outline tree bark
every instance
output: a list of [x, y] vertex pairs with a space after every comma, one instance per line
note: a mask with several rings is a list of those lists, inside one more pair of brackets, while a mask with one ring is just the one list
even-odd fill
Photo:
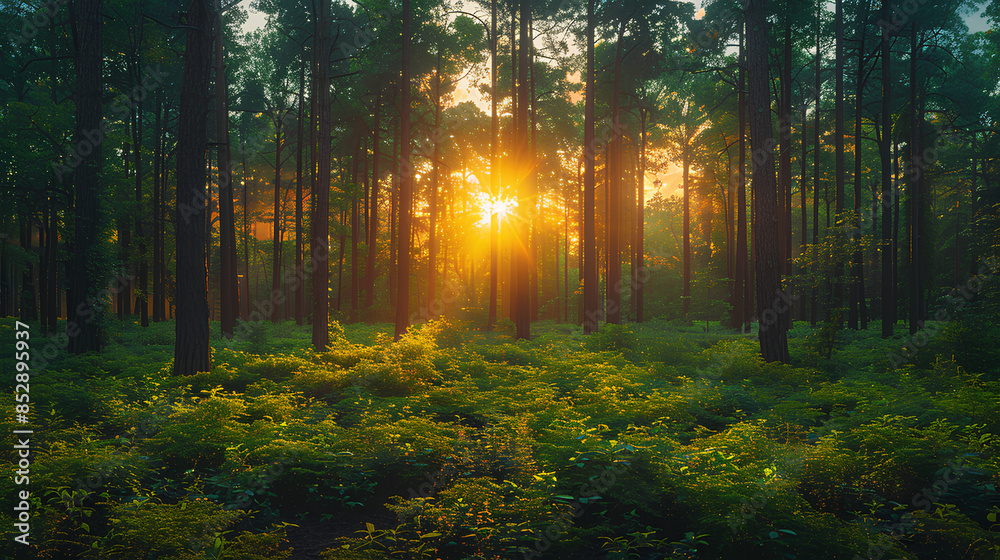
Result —
[[318, 120], [316, 174], [313, 191], [311, 255], [313, 263], [313, 309], [312, 342], [317, 351], [326, 351], [329, 341], [328, 327], [329, 307], [329, 199], [331, 164], [331, 129], [329, 92], [330, 80], [329, 47], [327, 33], [327, 20], [328, 0], [319, 0], [314, 33], [314, 57], [313, 80], [315, 89], [316, 109]]
[[232, 181], [232, 165], [230, 153], [228, 118], [228, 96], [223, 45], [224, 31], [221, 0], [215, 0], [215, 103], [218, 150], [219, 202], [220, 237], [220, 253], [221, 269], [220, 274], [221, 332], [227, 339], [232, 337], [235, 320], [239, 315], [239, 300], [234, 209]]
[[[102, 304], [94, 299], [105, 280], [106, 272], [99, 267], [101, 253], [98, 235], [101, 223], [99, 201], [101, 197], [102, 149], [100, 141], [92, 142], [88, 137], [103, 129], [102, 124], [103, 57], [102, 48], [102, 0], [73, 0], [70, 6], [75, 42], [74, 68], [77, 81], [76, 102], [76, 127], [74, 136], [75, 156], [82, 160], [73, 172], [72, 178], [75, 186], [74, 216], [75, 222], [75, 234], [73, 256], [73, 274], [69, 277], [73, 298], [68, 303], [68, 320], [69, 350], [73, 355], [102, 349], [100, 322], [94, 320], [102, 314]], [[85, 154], [82, 146], [92, 146], [92, 152]]]
[[177, 251], [176, 331], [174, 365], [174, 375], [190, 375], [211, 370], [209, 319], [205, 241], [206, 237], [206, 194], [207, 174], [205, 157], [208, 141], [206, 126], [209, 109], [211, 48], [212, 44], [209, 0], [192, 0], [186, 18], [188, 28], [184, 57], [184, 67], [178, 128], [177, 163], [177, 199], [175, 217], [175, 230]]
[[595, 70], [595, 0], [587, 0], [586, 47], [587, 51], [585, 97], [585, 120], [583, 153], [584, 165], [583, 200], [583, 234], [581, 241], [583, 248], [583, 277], [584, 289], [583, 322], [584, 334], [597, 333], [599, 314], [595, 214], [595, 141], [594, 128], [596, 87]]
[[[778, 215], [776, 182], [774, 164], [774, 147], [768, 90], [766, 0], [749, 0], [746, 16], [747, 34], [747, 62], [749, 73], [748, 87], [751, 147], [754, 154], [752, 184], [754, 194], [755, 232], [755, 260], [756, 286], [760, 323], [760, 347], [763, 358], [768, 362], [777, 361], [787, 363], [789, 359], [786, 333], [780, 317], [781, 311], [772, 308], [771, 301], [780, 300], [782, 296], [777, 228]], [[768, 310], [779, 315], [775, 320], [769, 320]]]
[[530, 339], [530, 309], [529, 270], [532, 265], [530, 257], [529, 227], [531, 198], [530, 185], [530, 161], [528, 121], [529, 96], [528, 79], [528, 53], [532, 47], [528, 31], [531, 9], [530, 0], [521, 0], [519, 4], [519, 16], [518, 83], [517, 87], [518, 101], [518, 111], [516, 115], [515, 144], [516, 180], [520, 219], [514, 225], [512, 261], [513, 297], [511, 309], [515, 326], [515, 339]]
[[411, 0], [402, 0], [403, 11], [402, 30], [400, 128], [400, 158], [399, 162], [400, 184], [398, 201], [399, 207], [398, 247], [397, 252], [397, 277], [396, 286], [397, 290], [395, 316], [395, 339], [399, 340], [409, 327], [409, 289], [412, 195], [412, 176], [410, 140], [410, 75], [411, 27], [412, 17]]

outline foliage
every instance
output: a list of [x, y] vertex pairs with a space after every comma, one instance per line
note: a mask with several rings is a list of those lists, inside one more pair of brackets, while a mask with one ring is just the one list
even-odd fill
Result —
[[[763, 363], [750, 336], [659, 321], [606, 329], [604, 339], [553, 328], [530, 341], [507, 342], [450, 320], [424, 324], [394, 343], [379, 325], [334, 327], [334, 344], [323, 354], [301, 348], [261, 354], [219, 340], [213, 371], [183, 379], [169, 375], [169, 357], [137, 326], [119, 326], [105, 357], [64, 358], [36, 379], [39, 430], [47, 430], [32, 464], [32, 482], [52, 490], [33, 499], [40, 550], [121, 559], [131, 550], [165, 558], [280, 558], [309, 544], [290, 523], [333, 527], [323, 542], [326, 558], [497, 558], [545, 547], [558, 556], [746, 558], [803, 557], [853, 558], [906, 513], [917, 521], [890, 551], [900, 556], [943, 555], [960, 548], [985, 559], [998, 544], [995, 522], [1000, 451], [995, 405], [1000, 389], [988, 371], [969, 369], [947, 354], [890, 369], [886, 356], [901, 343], [872, 333], [842, 331], [830, 359], [809, 360], [811, 339], [823, 330], [798, 324], [790, 333], [793, 365]], [[985, 333], [996, 328], [971, 313], [960, 318]], [[282, 335], [307, 345], [307, 328]], [[18, 488], [9, 477], [0, 490], [9, 494]], [[930, 542], [920, 536], [925, 529], [939, 536]], [[933, 343], [919, 352], [938, 353]]]

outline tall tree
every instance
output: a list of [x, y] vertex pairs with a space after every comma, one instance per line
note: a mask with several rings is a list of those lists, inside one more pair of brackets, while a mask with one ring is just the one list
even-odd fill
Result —
[[597, 332], [598, 326], [599, 307], [595, 218], [595, 139], [594, 130], [596, 82], [594, 58], [595, 36], [595, 0], [587, 0], [586, 44], [585, 103], [583, 159], [584, 163], [583, 200], [583, 234], [581, 241], [583, 248], [583, 269], [584, 287], [583, 326], [585, 334]]
[[316, 172], [312, 192], [313, 203], [311, 225], [312, 229], [311, 250], [313, 261], [313, 309], [312, 342], [317, 351], [325, 351], [329, 342], [328, 326], [329, 306], [329, 199], [331, 164], [331, 125], [329, 92], [330, 88], [330, 50], [327, 25], [329, 0], [319, 0], [314, 26], [313, 77], [315, 106], [313, 110], [317, 113], [318, 127], [316, 150]]
[[752, 184], [754, 200], [754, 246], [757, 306], [760, 323], [760, 349], [765, 361], [789, 362], [787, 338], [783, 320], [769, 320], [768, 312], [777, 313], [769, 306], [781, 292], [781, 284], [777, 228], [778, 212], [774, 156], [774, 146], [768, 87], [766, 0], [749, 0], [746, 8], [749, 123], [753, 165]]
[[236, 251], [235, 220], [232, 181], [232, 164], [230, 155], [229, 136], [228, 92], [226, 77], [225, 52], [223, 48], [224, 30], [221, 0], [215, 0], [215, 84], [216, 140], [218, 147], [219, 205], [221, 271], [220, 276], [221, 330], [224, 337], [231, 339], [236, 318], [239, 314], [239, 299]]
[[528, 28], [531, 15], [531, 4], [529, 0], [519, 0], [519, 33], [517, 93], [518, 97], [515, 132], [514, 161], [519, 216], [514, 225], [512, 261], [512, 282], [513, 286], [512, 311], [512, 318], [515, 325], [515, 339], [530, 339], [530, 311], [529, 270], [531, 266], [528, 222], [531, 215], [530, 205], [535, 204], [531, 198], [529, 177], [534, 163], [530, 161], [528, 120], [529, 100], [528, 73], [529, 69], [528, 55], [532, 46]]
[[[892, 137], [891, 120], [892, 105], [891, 58], [891, 36], [888, 29], [884, 29], [880, 43], [880, 56], [882, 97], [880, 112], [880, 141], [879, 145], [881, 190], [881, 203], [883, 211], [881, 232], [881, 337], [887, 338], [893, 335], [894, 328], [893, 313], [895, 306], [893, 291], [892, 264], [896, 257], [891, 250], [893, 233], [891, 215], [891, 201], [895, 195], [892, 183], [892, 163], [890, 157], [890, 145]], [[890, 16], [889, 0], [881, 0], [881, 20], [888, 23]]]
[[[69, 352], [76, 354], [99, 350], [101, 346], [100, 320], [95, 321], [101, 303], [94, 299], [104, 279], [105, 273], [102, 263], [99, 233], [102, 221], [100, 209], [102, 160], [101, 140], [93, 141], [95, 132], [103, 131], [102, 120], [103, 65], [102, 44], [102, 0], [74, 0], [71, 6], [74, 16], [72, 20], [75, 41], [74, 66], [76, 81], [75, 105], [76, 128], [74, 136], [75, 158], [83, 159], [72, 175], [75, 188], [74, 214], [75, 230], [73, 257], [74, 274], [70, 275], [73, 299], [69, 302]], [[88, 145], [91, 151], [83, 153]]]
[[399, 224], [397, 232], [397, 245], [396, 282], [395, 339], [400, 339], [409, 327], [409, 293], [411, 227], [412, 215], [412, 175], [410, 140], [411, 133], [410, 109], [411, 68], [410, 70], [412, 13], [411, 0], [403, 0], [402, 30], [400, 126], [399, 191], [398, 201], [399, 209]]
[[496, 0], [491, 0], [491, 26], [490, 37], [491, 59], [491, 122], [490, 157], [489, 165], [490, 173], [490, 204], [491, 208], [490, 219], [490, 290], [487, 329], [492, 330], [496, 321], [497, 311], [499, 261], [499, 217], [494, 202], [499, 196], [499, 170], [497, 154], [499, 129], [497, 107], [499, 92], [497, 86], [498, 47], [497, 10]]
[[210, 0], [192, 0], [186, 16], [187, 36], [184, 54], [184, 66], [178, 127], [175, 231], [177, 252], [176, 331], [174, 359], [174, 375], [188, 375], [211, 370], [211, 362], [209, 340], [209, 314], [207, 294], [206, 245], [206, 192], [207, 180], [205, 155], [208, 144], [206, 126], [209, 108], [212, 41]]

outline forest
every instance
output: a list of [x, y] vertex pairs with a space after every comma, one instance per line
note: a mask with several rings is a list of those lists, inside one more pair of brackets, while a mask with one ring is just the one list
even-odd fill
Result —
[[1000, 560], [1000, 225], [1000, 2], [994, 0], [251, 0], [0, 0], [4, 47], [0, 70], [0, 368], [3, 372], [0, 558], [126, 560], [832, 559]]

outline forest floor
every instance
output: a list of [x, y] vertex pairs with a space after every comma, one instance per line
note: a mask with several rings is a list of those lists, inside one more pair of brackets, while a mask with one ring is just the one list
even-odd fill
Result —
[[[457, 320], [433, 320], [392, 343], [392, 324], [332, 325], [329, 352], [311, 350], [309, 325], [260, 323], [246, 339], [224, 340], [213, 322], [213, 371], [184, 378], [172, 376], [173, 322], [140, 327], [132, 321], [111, 321], [107, 328], [108, 347], [99, 355], [59, 356], [31, 371], [31, 482], [33, 551], [43, 558], [311, 559], [362, 558], [851, 558], [855, 557], [1000, 559], [1000, 416], [1000, 330], [988, 318], [992, 299], [921, 338], [900, 334], [882, 340], [877, 320], [860, 332], [798, 322], [788, 334], [792, 364], [765, 364], [752, 334], [737, 333], [714, 322], [608, 325], [589, 338], [575, 325], [545, 321], [533, 324], [533, 340], [514, 342], [507, 327], [488, 333]], [[0, 320], [3, 371], [13, 371], [14, 320]], [[33, 324], [32, 350], [39, 353], [59, 339], [43, 339]], [[21, 489], [10, 476], [0, 483], [5, 497]], [[2, 509], [0, 523], [13, 523], [11, 508]], [[7, 434], [20, 427], [5, 416]], [[17, 470], [10, 454], [3, 468]]]

